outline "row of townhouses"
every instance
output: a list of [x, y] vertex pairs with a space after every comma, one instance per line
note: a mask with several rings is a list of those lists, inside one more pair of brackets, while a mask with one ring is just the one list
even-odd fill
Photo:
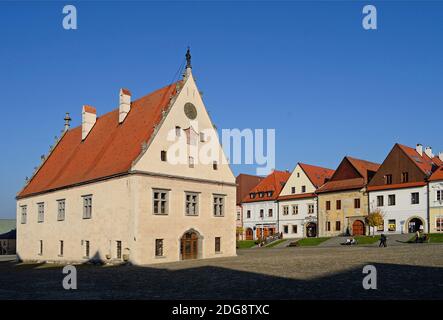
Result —
[[[256, 239], [279, 233], [285, 238], [349, 235], [363, 235], [371, 233], [413, 233], [417, 231], [430, 232], [443, 232], [443, 152], [435, 156], [429, 146], [425, 150], [421, 144], [413, 148], [396, 143], [383, 162], [379, 164], [346, 156], [335, 170], [302, 163], [298, 163], [292, 173], [275, 170], [264, 179], [254, 180], [254, 176], [249, 176], [249, 183], [257, 183], [237, 201], [237, 219], [242, 231], [241, 237], [248, 240]], [[370, 227], [366, 220], [367, 214], [378, 211], [383, 217], [383, 223], [375, 227]], [[243, 182], [244, 178], [237, 181], [237, 186]]]

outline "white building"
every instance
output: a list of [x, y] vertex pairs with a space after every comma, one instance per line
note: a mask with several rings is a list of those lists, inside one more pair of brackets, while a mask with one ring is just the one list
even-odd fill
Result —
[[[191, 72], [190, 55], [188, 50], [186, 71], [183, 79], [136, 100], [132, 100], [130, 90], [122, 89], [116, 102], [120, 107], [97, 118], [96, 108], [84, 105], [81, 126], [69, 129], [69, 115], [64, 133], [31, 178], [17, 196], [17, 254], [19, 259], [26, 261], [53, 261], [65, 263], [81, 263], [91, 261], [102, 261], [108, 263], [127, 261], [137, 264], [147, 264], [199, 258], [226, 257], [236, 255], [235, 226], [235, 179], [227, 162], [212, 123]], [[213, 151], [211, 158], [201, 158], [198, 151], [204, 148]]]
[[368, 185], [370, 212], [380, 210], [384, 217], [384, 223], [373, 230], [377, 233], [413, 233], [417, 231], [428, 232], [429, 228], [428, 207], [429, 209], [427, 180], [437, 168], [439, 163], [438, 159], [432, 154], [431, 147], [424, 150], [420, 143], [415, 149], [396, 143]]
[[272, 235], [280, 231], [278, 228], [278, 206], [277, 199], [280, 192], [281, 191], [290, 175], [290, 173], [285, 171], [279, 171], [275, 170], [270, 174], [251, 190], [250, 190], [248, 194], [242, 201], [243, 223], [243, 227], [245, 231], [245, 236], [246, 240], [254, 240]]
[[279, 229], [282, 233], [284, 238], [290, 238], [313, 237], [317, 236], [317, 197], [314, 191], [326, 182], [333, 174], [334, 170], [306, 164], [298, 163], [281, 192], [278, 198], [279, 212]]
[[429, 199], [430, 225], [430, 233], [443, 233], [443, 155], [441, 152], [439, 158], [442, 162], [440, 168], [435, 171], [429, 180]]

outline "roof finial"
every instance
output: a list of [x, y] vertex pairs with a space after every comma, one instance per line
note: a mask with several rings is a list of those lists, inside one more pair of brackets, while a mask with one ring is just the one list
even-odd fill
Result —
[[188, 46], [186, 54], [186, 59], [187, 63], [186, 65], [186, 69], [192, 69], [191, 62], [191, 60], [190, 47]]
[[72, 120], [68, 112], [67, 112], [64, 119], [65, 120], [65, 124], [64, 129], [66, 131], [69, 129], [70, 125], [70, 121]]

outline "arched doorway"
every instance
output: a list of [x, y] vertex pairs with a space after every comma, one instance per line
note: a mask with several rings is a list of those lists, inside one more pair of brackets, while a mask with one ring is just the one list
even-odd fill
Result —
[[352, 234], [355, 235], [364, 235], [365, 233], [365, 228], [364, 223], [360, 220], [355, 220], [352, 226]]
[[188, 231], [182, 236], [181, 241], [180, 251], [182, 259], [184, 260], [191, 259], [196, 259], [198, 258], [199, 250], [199, 237], [196, 231]]
[[246, 240], [253, 240], [253, 232], [252, 228], [247, 228], [246, 231], [245, 236], [246, 234]]
[[408, 232], [410, 233], [414, 233], [418, 231], [420, 231], [420, 227], [423, 225], [423, 221], [419, 218], [413, 218], [409, 220], [408, 225]]
[[316, 231], [317, 227], [315, 223], [311, 222], [306, 225], [306, 236], [309, 237], [315, 237], [316, 235]]

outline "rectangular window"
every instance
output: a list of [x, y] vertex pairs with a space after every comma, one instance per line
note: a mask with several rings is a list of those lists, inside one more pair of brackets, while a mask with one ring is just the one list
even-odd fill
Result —
[[335, 228], [336, 231], [340, 231], [341, 229], [341, 222], [340, 221], [336, 221]]
[[385, 183], [388, 184], [392, 184], [392, 174], [387, 174], [385, 177]]
[[436, 220], [436, 231], [443, 231], [443, 217], [437, 217]]
[[62, 240], [60, 240], [59, 247], [59, 256], [62, 257], [64, 253], [64, 241]]
[[437, 190], [436, 193], [436, 200], [439, 201], [443, 201], [443, 190]]
[[237, 220], [240, 221], [241, 219], [241, 214], [239, 213], [237, 213]]
[[272, 217], [273, 215], [273, 209], [268, 209], [268, 217]]
[[58, 209], [57, 214], [57, 219], [58, 221], [62, 221], [65, 220], [65, 201], [64, 199], [62, 200], [57, 200], [57, 205]]
[[314, 212], [314, 204], [309, 204], [307, 205], [308, 209], [308, 214], [313, 214]]
[[38, 210], [38, 221], [39, 223], [44, 222], [44, 203], [39, 203], [37, 204]]
[[24, 205], [20, 207], [21, 209], [21, 222], [22, 224], [26, 224], [27, 222], [27, 207], [28, 206]]
[[396, 203], [395, 194], [390, 194], [392, 195], [388, 195], [388, 206], [395, 206]]
[[341, 210], [341, 200], [336, 200], [336, 208], [337, 210]]
[[83, 219], [90, 219], [92, 216], [92, 195], [86, 195], [88, 196], [83, 196]]
[[326, 201], [326, 209], [327, 211], [331, 210], [331, 201]]
[[221, 238], [219, 237], [215, 237], [215, 251], [216, 253], [220, 253], [221, 251]]
[[264, 218], [264, 210], [262, 209], [260, 209], [260, 218]]
[[122, 242], [120, 241], [116, 241], [116, 257], [117, 259], [121, 259], [122, 257]]
[[213, 197], [213, 212], [214, 216], [224, 216], [224, 196], [218, 196], [218, 195]]
[[206, 138], [205, 140], [205, 136], [204, 132], [200, 132], [200, 142], [205, 142]]
[[166, 162], [167, 160], [167, 151], [163, 150], [161, 152], [161, 161]]
[[181, 127], [180, 126], [176, 126], [175, 130], [176, 132], [176, 137], [180, 137], [181, 135]]
[[214, 161], [213, 164], [213, 170], [218, 170], [218, 165], [217, 161]]
[[284, 232], [286, 234], [288, 234], [288, 226], [286, 225], [283, 226]]
[[419, 194], [418, 192], [415, 192], [411, 193], [411, 204], [419, 204]]
[[84, 258], [89, 258], [90, 256], [90, 242], [89, 240], [85, 240], [84, 243], [84, 254], [85, 254]]
[[396, 231], [396, 221], [395, 219], [392, 219], [388, 220], [388, 231]]
[[354, 208], [359, 209], [360, 207], [360, 198], [355, 198], [354, 201]]
[[292, 233], [296, 233], [294, 234], [298, 233], [297, 225], [293, 225], [292, 228]]
[[289, 213], [289, 206], [285, 205], [284, 207], [283, 205], [283, 215], [288, 215]]
[[191, 156], [189, 156], [189, 168], [194, 168], [194, 158]]
[[198, 194], [196, 193], [185, 193], [185, 214], [194, 216], [198, 215]]
[[330, 221], [327, 221], [326, 224], [326, 229], [327, 231], [331, 231], [331, 225]]
[[301, 186], [301, 192], [304, 193], [306, 192], [306, 186], [302, 185], [304, 186]]
[[408, 181], [408, 172], [402, 172], [402, 183], [407, 183]]
[[39, 251], [38, 255], [43, 255], [43, 240], [39, 240]]
[[153, 214], [160, 215], [167, 215], [168, 213], [168, 196], [169, 192], [166, 190], [153, 189]]
[[298, 206], [299, 205], [293, 205], [292, 208], [292, 213], [293, 215], [297, 215], [299, 211]]
[[295, 194], [296, 190], [296, 188], [294, 187], [291, 188], [291, 193], [294, 194]]
[[163, 256], [163, 239], [156, 239], [155, 242], [155, 255], [156, 257], [160, 257]]
[[380, 195], [381, 196], [377, 196], [377, 206], [380, 207], [384, 206], [384, 196]]
[[251, 217], [251, 211], [249, 210], [247, 210], [247, 218], [250, 219]]

